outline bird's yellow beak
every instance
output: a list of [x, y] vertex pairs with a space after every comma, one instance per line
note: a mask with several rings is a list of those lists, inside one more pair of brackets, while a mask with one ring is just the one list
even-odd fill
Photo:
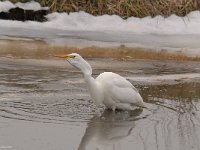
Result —
[[75, 58], [71, 55], [67, 54], [57, 54], [59, 55], [54, 55], [54, 57], [63, 58]]

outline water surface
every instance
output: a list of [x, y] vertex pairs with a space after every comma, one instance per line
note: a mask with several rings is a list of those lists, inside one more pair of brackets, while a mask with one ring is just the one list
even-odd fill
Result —
[[189, 150], [199, 150], [200, 132], [200, 64], [196, 62], [155, 61], [145, 60], [127, 60], [105, 59], [86, 59], [92, 65], [94, 78], [100, 73], [106, 71], [113, 71], [125, 77], [136, 86], [144, 99], [148, 109], [136, 110], [132, 112], [124, 111], [120, 111], [114, 112], [105, 110], [104, 106], [95, 106], [90, 98], [84, 81], [81, 72], [73, 68], [64, 61], [52, 58], [44, 59], [29, 59], [10, 58], [0, 57], [0, 114], [0, 149], [8, 148], [15, 150], [33, 150], [37, 149], [48, 150], [92, 150], [96, 149], [109, 150], [130, 150], [134, 149], [143, 150]]

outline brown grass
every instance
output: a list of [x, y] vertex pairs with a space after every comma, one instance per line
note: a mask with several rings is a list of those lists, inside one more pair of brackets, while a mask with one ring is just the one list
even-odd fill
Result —
[[149, 49], [133, 48], [120, 47], [114, 48], [105, 48], [95, 47], [79, 48], [71, 47], [53, 46], [41, 41], [15, 41], [1, 40], [0, 43], [1, 47], [0, 54], [1, 57], [18, 57], [22, 58], [26, 57], [31, 58], [46, 58], [53, 57], [53, 55], [58, 54], [66, 54], [76, 52], [80, 54], [85, 57], [92, 58], [96, 57], [97, 58], [107, 58], [128, 59], [145, 59], [164, 60], [170, 60], [191, 61], [200, 61], [200, 57], [191, 57], [181, 54], [174, 53], [170, 53], [165, 50], [158, 52]]
[[151, 50], [144, 49], [138, 48], [119, 48], [121, 47], [115, 48], [108, 48], [90, 47], [84, 48], [82, 49], [66, 47], [62, 50], [59, 50], [61, 49], [57, 47], [53, 47], [52, 50], [57, 53], [71, 53], [75, 52], [80, 54], [85, 57], [89, 57], [104, 58], [108, 58], [127, 59], [145, 59], [164, 60], [175, 60], [184, 61], [188, 60], [193, 61], [200, 61], [200, 58], [198, 57], [189, 57], [182, 54], [168, 53], [170, 52], [162, 51], [158, 52]]
[[[161, 15], [167, 17], [165, 16], [170, 16], [171, 14], [175, 14], [179, 16], [184, 16], [190, 12], [196, 10], [200, 9], [200, 0], [38, 0], [41, 4], [43, 6], [49, 6], [51, 12], [56, 12], [54, 11], [63, 12], [71, 12], [84, 11], [94, 15], [99, 15], [108, 14], [110, 15], [115, 14], [125, 18], [132, 16], [139, 17], [152, 16]], [[30, 0], [28, 0], [10, 0], [13, 2], [26, 2]]]
[[115, 14], [125, 18], [128, 17], [133, 16], [137, 17], [154, 16], [159, 15], [166, 16], [170, 16], [171, 14], [175, 14], [179, 16], [184, 16], [190, 12], [190, 11], [197, 10], [200, 8], [200, 1], [198, 0], [51, 0], [47, 1], [41, 0], [42, 3], [49, 6], [51, 11], [68, 12], [72, 12], [83, 11], [96, 15], [108, 14], [110, 15]]

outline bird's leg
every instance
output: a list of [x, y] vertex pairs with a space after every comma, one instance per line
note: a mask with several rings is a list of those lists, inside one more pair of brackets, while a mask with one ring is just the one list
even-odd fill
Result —
[[127, 110], [134, 110], [139, 107], [134, 107], [129, 104], [123, 103], [117, 103], [116, 106], [118, 109]]
[[111, 107], [112, 111], [115, 111], [116, 110], [116, 106], [115, 105]]

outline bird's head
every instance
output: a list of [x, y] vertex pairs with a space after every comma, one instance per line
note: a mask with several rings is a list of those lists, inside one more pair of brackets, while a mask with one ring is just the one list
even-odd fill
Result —
[[71, 53], [73, 54], [63, 54], [55, 55], [55, 57], [66, 59], [71, 65], [81, 70], [84, 74], [88, 74], [90, 75], [92, 74], [92, 70], [90, 65], [81, 57], [83, 56], [80, 56], [80, 55], [76, 53]]
[[81, 62], [83, 59], [80, 55], [76, 53], [71, 53], [73, 54], [63, 54], [55, 55], [55, 57], [66, 59], [70, 64], [76, 67], [77, 67], [78, 64], [81, 63]]

